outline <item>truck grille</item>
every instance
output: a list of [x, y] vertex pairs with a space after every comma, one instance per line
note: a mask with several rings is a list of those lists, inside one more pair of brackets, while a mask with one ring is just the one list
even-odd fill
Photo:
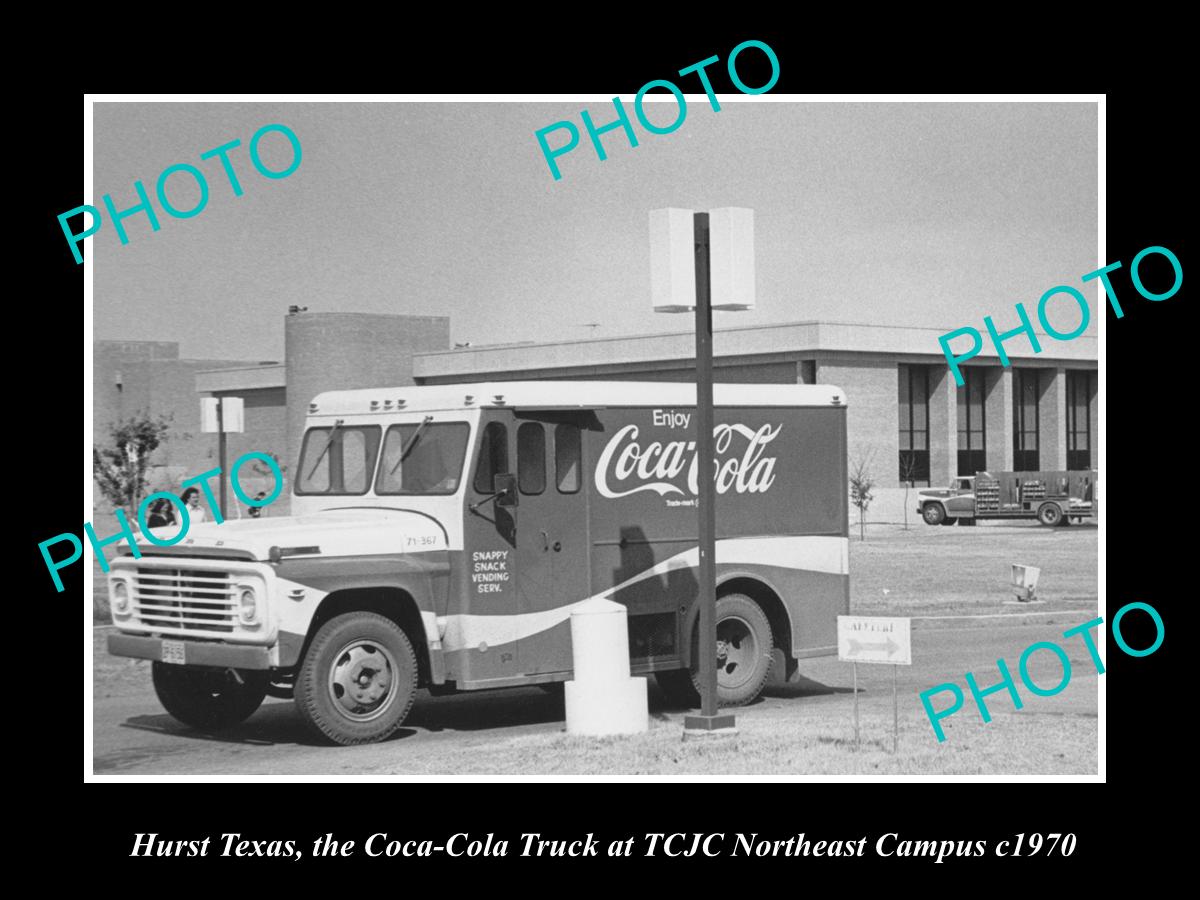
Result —
[[235, 628], [236, 602], [234, 578], [231, 573], [209, 570], [138, 567], [133, 579], [132, 618], [140, 624], [153, 630], [228, 633]]

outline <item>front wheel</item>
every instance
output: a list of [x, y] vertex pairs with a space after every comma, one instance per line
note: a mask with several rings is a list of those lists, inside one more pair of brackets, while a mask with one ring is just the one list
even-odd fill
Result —
[[266, 695], [269, 680], [266, 672], [238, 670], [236, 677], [230, 670], [211, 668], [188, 667], [154, 661], [152, 668], [152, 680], [157, 695], [164, 708], [172, 717], [189, 726], [206, 731], [217, 731], [239, 724], [256, 711]]
[[334, 617], [324, 624], [313, 639], [297, 677], [294, 692], [297, 709], [306, 723], [316, 734], [341, 745], [370, 743], [384, 739], [401, 725], [414, 702], [418, 681], [417, 657], [407, 636], [394, 621], [374, 613], [352, 612]]
[[934, 526], [940, 525], [946, 517], [945, 511], [940, 503], [928, 503], [923, 507], [922, 514], [923, 518], [927, 525]]

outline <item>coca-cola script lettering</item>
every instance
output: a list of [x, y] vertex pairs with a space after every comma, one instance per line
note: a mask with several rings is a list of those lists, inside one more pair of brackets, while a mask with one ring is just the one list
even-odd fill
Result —
[[[695, 441], [654, 441], [643, 447], [638, 441], [639, 429], [637, 425], [626, 425], [615, 434], [601, 453], [595, 473], [595, 486], [601, 495], [610, 498], [622, 497], [642, 491], [654, 491], [661, 496], [686, 493], [681, 481], [686, 481], [686, 491], [698, 495]], [[782, 426], [766, 424], [756, 431], [742, 424], [718, 424], [714, 430], [716, 492], [723, 494], [732, 489], [738, 493], [763, 493], [773, 485], [776, 457], [763, 456], [765, 446], [776, 438]]]

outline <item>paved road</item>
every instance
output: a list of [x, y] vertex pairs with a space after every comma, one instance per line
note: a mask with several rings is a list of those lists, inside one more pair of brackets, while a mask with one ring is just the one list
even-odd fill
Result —
[[[438, 747], [477, 746], [481, 755], [519, 735], [537, 732], [557, 732], [563, 729], [562, 701], [535, 688], [482, 692], [433, 699], [422, 692], [399, 735], [382, 744], [349, 748], [324, 746], [313, 739], [297, 717], [290, 702], [270, 699], [244, 724], [222, 735], [205, 735], [187, 728], [162, 712], [149, 682], [149, 664], [139, 664], [124, 677], [95, 685], [93, 771], [98, 775], [184, 774], [189, 775], [335, 775], [404, 770], [405, 748], [420, 749], [423, 760], [436, 759]], [[1005, 657], [1016, 678], [1019, 654], [1035, 640], [1061, 641], [1061, 632], [1091, 617], [1067, 615], [1051, 624], [1036, 619], [1024, 625], [998, 621], [917, 623], [913, 633], [914, 665], [899, 669], [899, 689], [905, 703], [912, 703], [916, 693], [947, 680], [964, 684], [964, 672], [974, 671], [981, 687], [997, 682], [995, 659]], [[831, 658], [804, 662], [804, 682], [771, 689], [762, 701], [737, 712], [740, 718], [773, 716], [798, 704], [845, 705], [848, 715], [851, 702], [851, 666]], [[1074, 671], [1069, 688], [1054, 698], [1024, 697], [1040, 711], [1096, 715], [1098, 678], [1081, 641], [1075, 637], [1065, 643]], [[1062, 674], [1049, 651], [1036, 654], [1030, 670], [1036, 682], [1051, 687]], [[891, 683], [885, 667], [859, 667], [867, 696], [886, 694]], [[666, 707], [651, 685], [651, 711], [661, 721], [682, 720], [683, 711]], [[1011, 711], [1006, 695], [996, 694], [997, 709]], [[103, 629], [97, 629], [96, 652], [103, 655]], [[437, 772], [425, 761], [414, 773]], [[969, 696], [963, 713], [975, 714]]]

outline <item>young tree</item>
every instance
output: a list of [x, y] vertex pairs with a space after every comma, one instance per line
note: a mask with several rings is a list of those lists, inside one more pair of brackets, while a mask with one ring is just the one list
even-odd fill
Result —
[[137, 508], [147, 487], [149, 462], [152, 454], [165, 440], [170, 427], [170, 417], [151, 418], [148, 414], [142, 413], [129, 419], [110, 425], [110, 447], [93, 447], [94, 477], [104, 497], [116, 508], [124, 508], [130, 522], [136, 521]]
[[859, 455], [851, 467], [849, 477], [851, 492], [851, 501], [858, 508], [860, 515], [860, 540], [865, 540], [865, 520], [867, 509], [874, 498], [872, 492], [875, 485], [874, 477], [870, 471], [870, 462], [873, 455], [872, 451], [864, 455]]

